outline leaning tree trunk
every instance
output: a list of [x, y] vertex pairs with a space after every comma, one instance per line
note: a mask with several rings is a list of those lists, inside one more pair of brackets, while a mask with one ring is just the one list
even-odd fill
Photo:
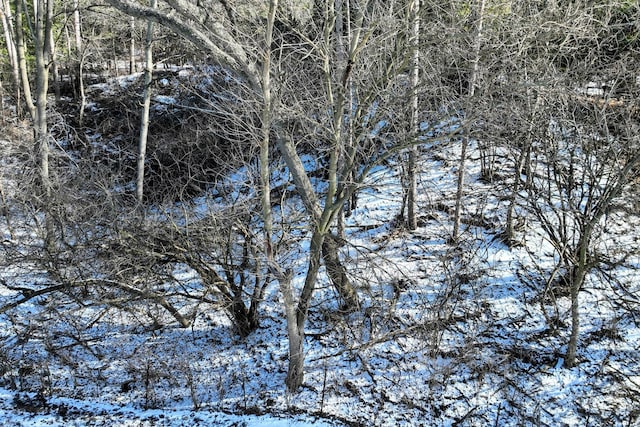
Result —
[[[324, 211], [320, 210], [319, 205], [315, 191], [307, 175], [301, 160], [296, 151], [294, 143], [290, 139], [280, 138], [277, 140], [279, 150], [283, 157], [287, 165], [304, 204], [305, 208], [312, 218], [317, 229], [314, 233], [321, 233], [323, 240], [328, 231], [333, 217], [331, 209], [339, 209], [341, 206], [335, 207], [325, 206]], [[350, 303], [354, 303], [349, 310], [357, 309], [357, 294], [351, 282], [339, 280], [337, 282], [333, 279], [342, 277], [342, 273], [346, 271], [339, 258], [337, 253], [338, 245], [331, 246], [325, 250], [326, 256], [329, 257], [333, 270], [337, 274], [334, 276], [330, 276], [331, 281], [345, 304]], [[322, 242], [319, 247], [322, 248]]]
[[289, 364], [286, 382], [287, 389], [291, 392], [295, 392], [302, 384], [304, 379], [304, 333], [305, 325], [308, 315], [308, 311], [320, 267], [321, 255], [324, 238], [324, 233], [317, 229], [313, 234], [310, 243], [309, 264], [303, 289], [296, 306], [294, 301], [290, 283], [283, 294], [285, 302], [285, 313], [287, 317], [287, 325], [289, 344]]
[[328, 234], [324, 239], [322, 245], [322, 256], [328, 275], [338, 294], [342, 300], [341, 310], [346, 311], [353, 311], [358, 309], [359, 305], [359, 300], [354, 286], [347, 274], [346, 269], [340, 260], [338, 255], [339, 249], [339, 245], [334, 236]]

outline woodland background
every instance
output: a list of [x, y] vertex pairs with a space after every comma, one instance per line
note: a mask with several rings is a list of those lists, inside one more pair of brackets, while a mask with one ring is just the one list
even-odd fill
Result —
[[[561, 423], [632, 425], [638, 421], [638, 222], [640, 155], [640, 7], [637, 1], [377, 0], [198, 0], [103, 1], [3, 0], [0, 11], [4, 33], [0, 56], [1, 200], [3, 236], [0, 261], [1, 382], [14, 393], [14, 410], [67, 416], [55, 398], [96, 399], [95, 386], [115, 405], [125, 394], [134, 407], [171, 408], [171, 396], [182, 395], [194, 407], [240, 412], [312, 414], [359, 426], [402, 421], [409, 424], [554, 425]], [[556, 395], [545, 381], [549, 372], [567, 382]], [[246, 353], [242, 361], [232, 362], [239, 347]], [[184, 354], [174, 346], [190, 342]]]

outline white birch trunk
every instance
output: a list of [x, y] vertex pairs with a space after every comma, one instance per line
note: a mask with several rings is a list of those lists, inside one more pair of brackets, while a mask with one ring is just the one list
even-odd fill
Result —
[[18, 55], [14, 35], [12, 11], [10, 7], [9, 0], [2, 0], [0, 11], [0, 17], [2, 20], [5, 42], [11, 67], [13, 84], [13, 89], [17, 111], [17, 115], [21, 116], [21, 103], [20, 72]]
[[[130, 18], [130, 29], [129, 52], [129, 74], [132, 74], [136, 72], [135, 51], [135, 19], [132, 15]], [[116, 68], [117, 70], [117, 63]]]
[[[418, 96], [419, 72], [419, 53], [420, 17], [419, 19], [420, 5], [420, 0], [413, 0], [411, 6], [412, 29], [411, 34], [412, 39], [410, 44], [413, 49], [410, 80], [411, 100], [411, 131], [417, 136], [419, 133]], [[410, 230], [415, 230], [417, 227], [416, 201], [417, 197], [417, 168], [418, 148], [417, 144], [412, 144], [409, 153], [409, 157], [407, 167], [407, 179], [408, 183], [407, 196], [407, 225]]]
[[[153, 68], [153, 55], [152, 51], [153, 39], [153, 21], [149, 20], [147, 22], [145, 46], [145, 65], [144, 84], [139, 141], [139, 149], [137, 163], [136, 196], [139, 206], [142, 206], [144, 194], [144, 186], [145, 164], [149, 124], [149, 120], [151, 96], [151, 87]], [[157, 8], [157, 0], [150, 0], [150, 8]]]
[[14, 0], [15, 12], [15, 27], [14, 27], [16, 38], [16, 51], [24, 100], [31, 117], [35, 122], [36, 116], [36, 108], [33, 100], [27, 67], [26, 58], [26, 52], [23, 27], [22, 23], [24, 14], [23, 5], [22, 0]]

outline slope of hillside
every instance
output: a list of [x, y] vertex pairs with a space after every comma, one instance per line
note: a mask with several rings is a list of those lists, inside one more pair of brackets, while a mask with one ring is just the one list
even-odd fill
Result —
[[[581, 326], [577, 365], [567, 369], [564, 360], [570, 329], [570, 301], [560, 281], [547, 280], [558, 257], [537, 220], [528, 216], [517, 235], [517, 244], [506, 246], [500, 238], [508, 202], [504, 195], [505, 182], [499, 179], [491, 183], [481, 180], [476, 146], [471, 146], [464, 197], [461, 240], [450, 243], [459, 141], [426, 146], [421, 154], [419, 186], [419, 228], [411, 232], [395, 224], [402, 197], [398, 173], [393, 164], [374, 170], [359, 195], [357, 207], [345, 221], [347, 243], [341, 253], [362, 299], [362, 309], [353, 313], [339, 313], [336, 294], [321, 274], [307, 322], [305, 380], [301, 390], [292, 396], [284, 389], [288, 347], [281, 297], [275, 282], [268, 285], [260, 309], [260, 328], [241, 340], [221, 307], [204, 300], [194, 305], [184, 304], [185, 310], [195, 306], [195, 320], [189, 328], [179, 328], [174, 317], [151, 303], [136, 311], [118, 300], [107, 308], [83, 300], [56, 300], [55, 293], [34, 297], [26, 288], [47, 281], [46, 275], [29, 265], [3, 265], [0, 288], [0, 422], [6, 425], [237, 426], [318, 425], [385, 426], [418, 425], [458, 426], [583, 425], [632, 426], [640, 421], [640, 349], [638, 257], [638, 218], [626, 207], [610, 211], [597, 242], [603, 253], [627, 252], [623, 262], [591, 270], [580, 293]], [[10, 221], [0, 220], [5, 255], [38, 237], [24, 232], [32, 225], [8, 212]], [[283, 256], [295, 266], [294, 283], [298, 288], [305, 279], [305, 239], [292, 245]], [[216, 208], [213, 192], [196, 197], [191, 204], [179, 207], [198, 215]], [[186, 292], [202, 286], [191, 268], [171, 272]], [[20, 186], [8, 168], [14, 163], [4, 155], [3, 189], [9, 199]], [[246, 188], [242, 172], [230, 177], [227, 185]], [[292, 196], [282, 208], [295, 212], [299, 201]], [[274, 181], [287, 182], [289, 173], [283, 168]], [[511, 168], [505, 156], [500, 167]]]

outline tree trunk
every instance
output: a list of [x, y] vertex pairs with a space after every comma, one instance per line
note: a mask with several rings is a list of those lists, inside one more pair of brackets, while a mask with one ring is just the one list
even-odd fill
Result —
[[[84, 55], [82, 37], [82, 24], [79, 7], [79, 0], [74, 0], [73, 7], [73, 15], [74, 45], [73, 52], [75, 53], [74, 62], [74, 95], [79, 99], [78, 116], [78, 122], [80, 127], [83, 127], [84, 117], [84, 111], [86, 104], [86, 98], [84, 86], [83, 70], [84, 66]], [[72, 51], [71, 47], [69, 45], [69, 51]]]
[[570, 291], [571, 305], [571, 331], [567, 349], [565, 364], [568, 368], [575, 366], [578, 341], [580, 329], [579, 302], [579, 294], [584, 282], [588, 267], [588, 248], [592, 229], [589, 224], [582, 232], [578, 250], [577, 259], [573, 268], [574, 270], [571, 275]]
[[232, 310], [233, 321], [240, 337], [245, 338], [249, 336], [258, 326], [257, 317], [250, 315], [253, 313], [248, 310], [242, 298], [242, 293], [238, 292], [233, 294], [233, 302], [231, 312]]
[[324, 238], [324, 233], [319, 230], [315, 230], [312, 236], [310, 244], [308, 268], [303, 288], [296, 307], [289, 280], [288, 289], [283, 292], [285, 303], [285, 313], [287, 316], [287, 326], [289, 337], [289, 367], [286, 382], [287, 387], [290, 392], [294, 392], [299, 388], [303, 381], [304, 377], [304, 350], [303, 346], [304, 340], [304, 331], [305, 325], [308, 315], [308, 310], [314, 290], [320, 265], [321, 255]]
[[36, 117], [36, 108], [34, 104], [31, 90], [26, 61], [26, 52], [23, 27], [23, 19], [24, 13], [22, 0], [14, 0], [15, 12], [15, 23], [16, 47], [16, 51], [22, 86], [22, 90], [27, 108], [32, 119], [35, 121]]
[[34, 125], [34, 130], [37, 158], [39, 169], [41, 206], [45, 213], [45, 248], [52, 253], [54, 244], [54, 224], [51, 212], [52, 185], [50, 177], [49, 162], [50, 149], [47, 122], [47, 103], [50, 57], [49, 51], [51, 44], [49, 39], [52, 35], [51, 30], [53, 10], [53, 1], [38, 0], [34, 2], [35, 36], [35, 61], [36, 83], [36, 103]]
[[289, 358], [288, 370], [285, 382], [288, 392], [293, 393], [299, 389], [303, 382], [304, 378], [304, 350], [303, 346], [304, 338], [304, 323], [300, 325], [295, 323], [288, 323]]
[[[153, 37], [153, 21], [148, 20], [147, 24], [145, 46], [145, 69], [143, 99], [143, 106], [141, 114], [141, 119], [139, 141], [139, 149], [137, 163], [136, 195], [139, 207], [143, 207], [144, 185], [145, 163], [148, 134], [149, 124], [149, 119], [151, 95], [151, 87], [153, 68], [153, 55], [152, 51]], [[157, 8], [157, 0], [150, 0], [150, 8]]]
[[[466, 162], [467, 152], [469, 141], [469, 137], [465, 135], [462, 140], [461, 155], [459, 165], [457, 183], [456, 202], [454, 214], [454, 223], [452, 237], [453, 242], [457, 242], [459, 238], [459, 232], [461, 220], [461, 212], [462, 200], [464, 192], [464, 185]], [[468, 94], [469, 100], [473, 99], [478, 79], [480, 55], [480, 49], [482, 42], [486, 0], [479, 0], [479, 5], [477, 31], [474, 43], [470, 80], [469, 81], [469, 90]]]
[[527, 147], [523, 147], [515, 163], [515, 169], [514, 180], [509, 197], [509, 203], [506, 216], [506, 224], [504, 234], [502, 237], [504, 242], [508, 246], [512, 246], [515, 242], [515, 232], [514, 219], [515, 209], [517, 202], [517, 197], [520, 190], [521, 176], [525, 159], [529, 144], [527, 142]]
[[[306, 209], [312, 218], [313, 223], [316, 228], [314, 232], [314, 236], [318, 233], [322, 235], [322, 240], [329, 227], [332, 219], [331, 210], [332, 206], [325, 206], [324, 212], [320, 210], [315, 192], [302, 163], [296, 151], [292, 141], [282, 138], [278, 140], [278, 147], [293, 177], [294, 182], [301, 196]], [[327, 266], [327, 271], [332, 270], [336, 276], [330, 276], [330, 279], [346, 305], [351, 309], [359, 304], [353, 300], [357, 298], [357, 293], [350, 281], [341, 280], [344, 274], [345, 270], [338, 257], [337, 252], [337, 243], [335, 246], [325, 251], [327, 257], [329, 258], [331, 267]], [[319, 246], [322, 247], [322, 241]]]
[[[58, 62], [56, 58], [56, 51], [55, 40], [53, 36], [53, 26], [48, 23], [46, 31], [49, 33], [46, 37], [48, 45], [49, 55], [49, 64], [51, 72], [51, 79], [53, 83], [55, 98], [56, 103], [59, 103], [61, 99], [61, 92], [59, 71]], [[52, 5], [54, 4], [50, 1], [47, 3]], [[54, 16], [52, 12], [50, 16]]]
[[464, 136], [462, 141], [460, 161], [458, 167], [457, 186], [455, 204], [452, 238], [453, 243], [458, 242], [459, 238], [461, 219], [461, 213], [462, 201], [464, 193], [464, 186], [466, 162], [468, 143], [468, 137]]
[[252, 310], [248, 309], [242, 299], [244, 294], [241, 287], [235, 287], [227, 281], [222, 278], [209, 264], [196, 257], [189, 256], [188, 254], [184, 254], [177, 257], [183, 262], [195, 271], [199, 275], [202, 282], [206, 287], [214, 289], [220, 294], [224, 304], [224, 308], [235, 327], [238, 333], [242, 338], [246, 337], [257, 328], [258, 324], [257, 317], [253, 315]]
[[585, 273], [585, 266], [575, 266], [575, 275], [572, 279], [570, 288], [571, 308], [571, 331], [566, 353], [565, 366], [568, 368], [575, 366], [578, 341], [580, 329], [579, 304], [579, 292], [584, 281]]
[[130, 29], [129, 52], [129, 74], [134, 74], [136, 71], [135, 48], [135, 19], [132, 15], [130, 18]]
[[[335, 0], [334, 6], [335, 10], [335, 22], [334, 29], [336, 44], [335, 53], [336, 63], [341, 64], [345, 63], [347, 56], [344, 44], [345, 37], [350, 41], [351, 35], [349, 21], [344, 19], [343, 12], [345, 7], [344, 0]], [[340, 208], [337, 218], [337, 233], [340, 238], [345, 238], [345, 211], [350, 208], [348, 201]], [[349, 118], [346, 124], [347, 139], [344, 152], [348, 152], [352, 144], [351, 120], [353, 107], [348, 105], [352, 102], [347, 105], [348, 112], [345, 111]], [[344, 82], [345, 90], [349, 90], [349, 99], [353, 101], [351, 97], [351, 78], [348, 76]], [[338, 160], [338, 167], [342, 169], [343, 165], [346, 160], [343, 154]], [[346, 10], [349, 11], [350, 7], [349, 0], [346, 0]]]
[[11, 215], [8, 204], [6, 198], [2, 182], [2, 178], [0, 175], [0, 201], [2, 204], [0, 211], [0, 215], [3, 215], [5, 218], [7, 229], [12, 240], [15, 239], [15, 234], [12, 223], [11, 219]]
[[358, 310], [359, 306], [359, 300], [354, 286], [347, 276], [345, 267], [340, 261], [338, 256], [339, 246], [335, 238], [331, 235], [327, 235], [324, 239], [322, 245], [322, 256], [329, 278], [336, 289], [342, 301], [341, 311], [349, 312]]
[[73, 9], [74, 32], [75, 38], [75, 45], [76, 53], [82, 52], [82, 39], [81, 20], [79, 6], [79, 0], [74, 0]]
[[40, 167], [41, 184], [47, 196], [50, 196], [49, 163], [49, 153], [47, 119], [47, 102], [49, 67], [49, 44], [46, 38], [47, 32], [44, 27], [47, 26], [47, 8], [44, 0], [39, 0], [34, 4], [35, 12], [35, 61], [36, 83], [36, 111], [34, 123], [35, 129], [35, 134]]
[[84, 119], [84, 112], [86, 105], [86, 97], [84, 85], [83, 71], [84, 65], [84, 56], [81, 52], [79, 55], [77, 69], [77, 88], [80, 101], [78, 108], [78, 122], [80, 127], [84, 126], [83, 125]]
[[11, 10], [9, 0], [2, 0], [2, 7], [0, 10], [0, 15], [2, 22], [4, 32], [5, 42], [10, 62], [12, 74], [13, 86], [13, 95], [15, 100], [16, 112], [19, 117], [22, 115], [21, 106], [20, 71], [19, 60], [15, 41], [13, 36], [14, 32]]
[[[333, 219], [333, 214], [342, 206], [333, 206], [333, 199], [327, 198], [324, 210], [321, 210], [317, 198], [315, 191], [307, 175], [301, 160], [296, 151], [293, 141], [283, 138], [278, 138], [278, 147], [291, 173], [296, 187], [302, 199], [304, 205], [311, 219], [313, 225], [316, 229], [315, 233], [323, 234], [327, 233]], [[351, 283], [342, 281], [334, 282], [332, 277], [330, 277], [340, 296], [346, 303], [353, 302], [353, 299], [357, 294]], [[334, 271], [344, 271], [344, 266], [342, 266], [336, 252], [333, 259], [336, 262]], [[341, 276], [340, 272], [336, 277], [337, 278]]]
[[262, 116], [259, 161], [260, 191], [261, 199], [262, 217], [264, 225], [264, 237], [265, 253], [268, 259], [273, 261], [275, 256], [274, 250], [272, 246], [272, 241], [273, 221], [271, 203], [270, 166], [269, 161], [270, 153], [271, 113], [273, 107], [273, 103], [271, 93], [271, 48], [275, 15], [278, 4], [278, 0], [271, 0], [269, 3], [269, 10], [267, 24], [265, 33], [264, 50], [261, 77], [263, 102], [261, 116]]
[[[419, 19], [420, 5], [420, 0], [413, 0], [410, 7], [412, 23], [411, 40], [410, 44], [413, 49], [410, 80], [411, 102], [411, 118], [410, 122], [411, 130], [410, 134], [413, 133], [417, 136], [419, 132], [418, 99], [419, 69], [419, 53], [420, 17]], [[407, 169], [407, 193], [406, 197], [407, 209], [407, 227], [411, 230], [417, 229], [417, 215], [415, 210], [417, 202], [417, 166], [418, 148], [416, 144], [413, 144], [409, 150]]]
[[[285, 385], [290, 392], [296, 391], [302, 383], [303, 379], [304, 359], [303, 346], [306, 315], [298, 317], [300, 305], [296, 305], [293, 293], [291, 272], [284, 272], [276, 262], [276, 255], [272, 240], [273, 219], [272, 218], [269, 156], [270, 144], [270, 137], [272, 122], [271, 112], [273, 108], [271, 93], [271, 45], [276, 12], [278, 5], [278, 0], [270, 0], [265, 35], [264, 53], [262, 65], [261, 84], [263, 98], [260, 149], [259, 159], [262, 213], [264, 226], [264, 250], [270, 272], [275, 276], [278, 281], [284, 304], [289, 346], [289, 365]], [[296, 149], [283, 141], [279, 141], [284, 150]], [[314, 206], [316, 202], [313, 198], [305, 201], [309, 207]], [[295, 167], [302, 167], [302, 174], [305, 169], [290, 158], [291, 165]]]

